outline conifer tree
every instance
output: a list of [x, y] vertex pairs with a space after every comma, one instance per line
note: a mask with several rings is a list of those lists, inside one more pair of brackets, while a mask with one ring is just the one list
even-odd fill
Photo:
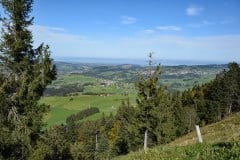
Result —
[[149, 58], [150, 56], [149, 65], [149, 69], [148, 73], [144, 75], [144, 74], [140, 76], [139, 80], [136, 85], [138, 91], [137, 98], [138, 111], [136, 116], [139, 123], [139, 128], [140, 134], [147, 136], [149, 140], [147, 144], [153, 145], [159, 143], [165, 143], [172, 134], [173, 125], [173, 121], [171, 121], [172, 115], [170, 102], [169, 95], [164, 91], [166, 90], [164, 86], [160, 85], [159, 80], [161, 72], [160, 69], [160, 65], [157, 66], [155, 70], [152, 70], [152, 56], [150, 53]]
[[176, 131], [176, 137], [178, 137], [186, 133], [187, 128], [186, 123], [186, 119], [185, 117], [187, 116], [185, 112], [184, 108], [182, 104], [180, 92], [177, 92], [172, 94], [172, 98], [171, 103], [173, 107], [174, 124], [174, 125], [176, 128], [175, 133]]
[[42, 44], [34, 50], [33, 45], [32, 32], [28, 29], [33, 23], [33, 18], [30, 14], [32, 10], [33, 0], [1, 0], [0, 3], [5, 11], [4, 16], [6, 17], [1, 17], [1, 21], [3, 26], [0, 45], [0, 64], [4, 71], [0, 76], [0, 116], [1, 130], [4, 130], [5, 137], [4, 142], [0, 142], [2, 145], [0, 150], [0, 154], [5, 158], [14, 157], [20, 159], [26, 159], [37, 140], [41, 132], [41, 129], [43, 125], [42, 119], [43, 115], [47, 110], [47, 106], [38, 104], [38, 101], [42, 95], [47, 85], [51, 83], [56, 77], [56, 71], [50, 56], [49, 46]]

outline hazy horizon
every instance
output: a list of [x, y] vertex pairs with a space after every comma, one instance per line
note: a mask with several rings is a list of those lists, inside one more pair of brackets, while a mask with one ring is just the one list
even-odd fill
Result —
[[[56, 56], [58, 57], [53, 57], [56, 62], [78, 63], [98, 64], [115, 65], [127, 64], [138, 65], [147, 65], [147, 57], [145, 58], [114, 58], [106, 57], [108, 58], [96, 57], [62, 57]], [[227, 64], [234, 61], [210, 61], [192, 60], [188, 60], [168, 59], [161, 59], [153, 58], [153, 61], [155, 65], [160, 64], [165, 66], [169, 66], [188, 65], [212, 65]]]

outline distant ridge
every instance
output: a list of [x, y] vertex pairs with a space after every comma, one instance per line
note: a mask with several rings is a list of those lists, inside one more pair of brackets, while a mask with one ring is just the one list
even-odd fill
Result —
[[[127, 64], [144, 65], [142, 66], [147, 65], [147, 59], [134, 59], [116, 58], [100, 58], [82, 57], [55, 57], [54, 60], [56, 61], [74, 63], [82, 63], [103, 64], [112, 65]], [[182, 60], [164, 59], [156, 59], [154, 60], [156, 64], [160, 64], [165, 66], [169, 66], [188, 65], [201, 65], [218, 64], [226, 64], [230, 62], [209, 61], [205, 61], [191, 60]]]

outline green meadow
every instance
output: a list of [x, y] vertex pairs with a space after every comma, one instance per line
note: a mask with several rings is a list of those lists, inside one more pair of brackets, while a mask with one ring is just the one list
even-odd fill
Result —
[[100, 109], [100, 113], [95, 114], [86, 118], [86, 119], [83, 120], [94, 120], [100, 118], [103, 114], [107, 116], [108, 115], [112, 113], [114, 114], [117, 110], [117, 109], [121, 104], [121, 102], [128, 99], [128, 97], [133, 104], [135, 103], [135, 96], [133, 95], [128, 96], [120, 95], [111, 95], [107, 96], [93, 95], [80, 95], [76, 96], [59, 96], [43, 97], [40, 101], [40, 103], [44, 103], [48, 105], [50, 105], [50, 112], [45, 116], [45, 120], [47, 124], [48, 127], [57, 124], [65, 123], [66, 118], [72, 114], [76, 114], [77, 112], [87, 108], [90, 107], [97, 107]]

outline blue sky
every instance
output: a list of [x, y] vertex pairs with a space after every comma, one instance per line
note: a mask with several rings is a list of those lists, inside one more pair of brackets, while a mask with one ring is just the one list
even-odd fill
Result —
[[154, 57], [164, 59], [215, 61], [240, 61], [240, 0], [209, 0], [205, 1], [201, 0], [192, 1], [184, 0], [35, 0], [33, 11], [33, 15], [35, 18], [34, 25], [30, 28], [33, 32], [35, 45], [44, 42], [50, 45], [53, 57], [71, 56], [74, 57], [98, 57], [121, 58], [146, 58], [149, 51], [154, 52]]

